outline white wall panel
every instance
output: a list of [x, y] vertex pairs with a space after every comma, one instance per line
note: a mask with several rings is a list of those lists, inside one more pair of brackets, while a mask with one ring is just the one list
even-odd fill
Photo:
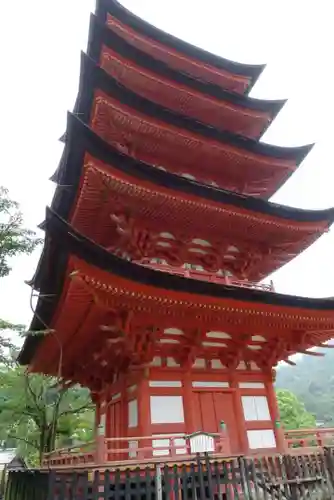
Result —
[[178, 387], [182, 387], [182, 382], [180, 381], [172, 381], [168, 380], [170, 381], [149, 381], [149, 386], [151, 387], [166, 388], [170, 387], [171, 388]]
[[135, 458], [137, 457], [138, 441], [136, 440], [131, 440], [133, 441], [129, 441], [129, 458]]
[[206, 359], [200, 358], [196, 358], [194, 364], [193, 363], [193, 368], [205, 368], [206, 365], [205, 360]]
[[248, 440], [250, 449], [254, 449], [275, 448], [276, 446], [276, 442], [275, 438], [274, 431], [270, 429], [265, 429], [261, 430], [248, 430], [247, 433]]
[[242, 396], [242, 403], [244, 415], [244, 417], [246, 421], [250, 421], [257, 420], [257, 416], [254, 399], [253, 396]]
[[239, 385], [239, 388], [250, 389], [263, 389], [265, 388], [265, 384], [260, 382], [241, 382], [237, 385]]
[[228, 382], [214, 381], [194, 381], [193, 383], [192, 381], [192, 386], [196, 388], [227, 388], [229, 387], [229, 383]]
[[257, 420], [271, 420], [271, 419], [267, 398], [264, 396], [256, 396], [254, 397], [255, 401], [255, 404], [257, 412]]
[[[171, 442], [170, 438], [162, 438], [158, 439], [154, 439], [152, 442], [153, 452], [153, 456], [165, 456], [170, 454], [170, 450]], [[175, 437], [174, 440], [174, 445], [178, 447], [185, 446], [184, 448], [180, 448], [176, 450], [176, 454], [180, 455], [181, 454], [185, 454], [187, 453], [186, 442], [184, 438], [179, 438]], [[154, 448], [156, 448], [162, 448], [160, 451], [160, 449], [158, 450]]]
[[265, 396], [242, 396], [242, 404], [244, 412], [244, 416], [246, 421], [271, 420], [267, 399]]
[[128, 403], [128, 427], [130, 428], [139, 426], [138, 425], [138, 404], [137, 400], [133, 400]]
[[150, 396], [151, 419], [151, 423], [154, 424], [177, 423], [184, 423], [184, 416], [183, 401], [182, 396]]

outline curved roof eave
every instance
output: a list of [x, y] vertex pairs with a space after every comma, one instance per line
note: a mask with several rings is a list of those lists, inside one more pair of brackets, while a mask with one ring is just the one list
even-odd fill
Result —
[[[55, 194], [53, 206], [62, 217], [67, 218], [79, 184], [85, 154], [88, 153], [105, 163], [131, 176], [136, 180], [148, 181], [162, 187], [171, 189], [184, 195], [191, 194], [203, 200], [208, 200], [224, 205], [232, 206], [278, 218], [290, 220], [296, 222], [326, 222], [329, 226], [334, 220], [334, 208], [319, 210], [308, 210], [284, 206], [275, 203], [211, 186], [206, 185], [160, 169], [121, 153], [101, 138], [76, 116], [68, 113], [67, 139], [63, 155], [58, 169], [52, 179], [60, 185]], [[70, 185], [73, 189], [65, 188]]]
[[240, 107], [248, 109], [270, 113], [270, 120], [267, 125], [267, 128], [287, 101], [286, 99], [272, 100], [265, 100], [254, 98], [241, 94], [223, 89], [214, 83], [204, 82], [187, 74], [172, 68], [165, 63], [144, 52], [136, 47], [132, 45], [108, 28], [105, 24], [101, 23], [95, 15], [91, 14], [87, 54], [91, 58], [98, 64], [103, 44], [136, 64], [178, 84], [185, 85], [191, 89], [213, 97], [219, 100], [225, 101]]
[[[55, 310], [60, 297], [66, 275], [66, 269], [69, 255], [74, 255], [93, 266], [125, 279], [157, 288], [167, 289], [178, 293], [183, 292], [201, 296], [207, 296], [244, 302], [259, 303], [282, 307], [326, 311], [334, 309], [334, 302], [332, 298], [306, 298], [286, 295], [258, 290], [219, 284], [186, 278], [155, 270], [132, 263], [114, 255], [76, 231], [65, 221], [54, 212], [48, 208], [43, 226], [46, 232], [46, 242], [34, 280], [33, 286], [48, 295], [47, 299], [41, 296], [37, 306], [37, 313], [34, 317], [30, 329], [32, 331], [40, 331], [45, 329], [45, 324], [50, 324]], [[25, 342], [18, 359], [21, 364], [29, 364], [34, 352], [43, 337], [34, 335], [26, 338]], [[52, 266], [47, 264], [52, 257]]]
[[213, 127], [183, 115], [179, 114], [138, 95], [130, 90], [126, 88], [110, 76], [91, 59], [86, 54], [82, 53], [80, 80], [79, 91], [74, 110], [74, 113], [79, 114], [82, 119], [85, 123], [89, 122], [91, 110], [94, 98], [94, 91], [97, 87], [103, 92], [122, 103], [129, 108], [133, 108], [138, 112], [153, 118], [157, 118], [172, 126], [180, 128], [218, 142], [231, 145], [242, 150], [268, 157], [279, 159], [294, 160], [298, 166], [301, 163], [312, 148], [313, 144], [295, 147], [285, 147], [273, 145], [265, 143], [238, 135], [228, 131], [220, 131]]
[[229, 60], [200, 48], [178, 38], [154, 26], [133, 13], [123, 6], [116, 0], [97, 0], [96, 9], [96, 15], [101, 22], [106, 22], [108, 14], [110, 14], [121, 22], [137, 32], [167, 46], [168, 46], [187, 56], [200, 61], [205, 64], [209, 64], [215, 68], [224, 70], [232, 74], [243, 76], [249, 78], [250, 82], [246, 92], [249, 92], [266, 66], [265, 64], [252, 65]]

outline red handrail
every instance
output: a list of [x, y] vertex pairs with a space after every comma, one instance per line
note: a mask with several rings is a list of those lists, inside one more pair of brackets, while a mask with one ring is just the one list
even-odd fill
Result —
[[215, 283], [260, 290], [271, 292], [274, 292], [274, 286], [272, 280], [269, 284], [256, 282], [245, 280], [238, 280], [227, 276], [223, 276], [203, 270], [188, 269], [180, 267], [169, 266], [165, 264], [151, 263], [146, 262], [146, 263], [137, 262], [138, 264], [160, 271], [193, 279], [206, 281]]

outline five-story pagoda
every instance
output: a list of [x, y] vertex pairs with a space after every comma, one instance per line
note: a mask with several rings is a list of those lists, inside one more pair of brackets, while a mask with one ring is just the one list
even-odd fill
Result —
[[129, 438], [130, 456], [135, 458], [140, 436], [153, 436], [152, 447], [167, 446], [163, 435], [180, 435], [179, 442], [184, 444], [182, 436], [199, 431], [218, 433], [224, 421], [231, 453], [245, 453], [267, 449], [282, 451], [284, 444], [277, 423], [279, 419], [271, 372], [276, 363], [331, 338], [334, 327], [333, 300], [286, 296], [275, 293], [273, 287], [258, 282], [295, 257], [329, 229], [334, 217], [334, 210], [299, 210], [266, 201], [289, 177], [310, 150], [310, 146], [286, 149], [258, 141], [282, 106], [282, 101], [261, 101], [246, 96], [264, 67], [233, 63], [182, 42], [139, 19], [114, 0], [98, 0], [96, 14], [91, 17], [88, 52], [82, 55], [80, 87], [74, 113], [68, 115], [64, 152], [54, 179], [58, 186], [44, 223], [45, 245], [32, 286], [40, 294], [31, 329], [36, 332], [50, 330], [52, 334], [28, 337], [18, 359], [32, 371], [61, 376], [65, 384], [79, 383], [90, 388], [97, 408], [97, 424], [105, 438]]

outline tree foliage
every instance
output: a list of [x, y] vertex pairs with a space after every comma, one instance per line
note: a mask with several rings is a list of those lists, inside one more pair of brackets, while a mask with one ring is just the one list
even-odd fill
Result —
[[[23, 217], [21, 212], [17, 203], [9, 198], [8, 191], [4, 188], [0, 186], [0, 278], [8, 275], [10, 271], [10, 259], [21, 254], [31, 254], [41, 240], [36, 237], [36, 233], [23, 227]], [[22, 332], [24, 328], [22, 325], [16, 325], [0, 319], [0, 363], [6, 362], [6, 354], [15, 348], [9, 338], [10, 331]]]
[[323, 358], [308, 356], [302, 356], [296, 360], [297, 366], [293, 367], [287, 366], [278, 367], [277, 374], [276, 387], [279, 389], [286, 389], [294, 393], [304, 404], [307, 411], [315, 415], [317, 421], [322, 422], [327, 426], [334, 426], [334, 374], [333, 370], [334, 362], [334, 349], [318, 349], [318, 351], [326, 354]]
[[0, 439], [8, 446], [17, 446], [21, 454], [31, 462], [40, 463], [43, 453], [52, 451], [56, 448], [69, 446], [88, 441], [92, 439], [94, 413], [93, 412], [89, 392], [79, 387], [65, 389], [59, 386], [56, 379], [37, 374], [27, 374], [22, 367], [2, 367], [0, 375]]
[[294, 394], [287, 390], [282, 390], [277, 390], [277, 396], [281, 420], [283, 427], [287, 430], [302, 428], [313, 428], [316, 426], [316, 422], [315, 418], [311, 413], [307, 412], [303, 403]]
[[11, 270], [9, 262], [9, 259], [20, 254], [30, 254], [36, 247], [39, 244], [40, 240], [36, 238], [36, 233], [23, 227], [23, 217], [18, 205], [15, 201], [11, 200], [6, 189], [0, 186], [0, 277], [7, 276]]
[[[24, 369], [13, 364], [13, 354], [15, 354], [15, 347], [10, 340], [11, 331], [23, 332], [25, 328], [21, 325], [15, 325], [0, 319], [0, 439], [4, 445], [18, 447], [21, 454], [26, 458], [40, 462], [43, 453], [52, 451], [57, 447], [73, 445], [77, 441], [87, 441], [92, 437], [93, 423], [94, 416], [88, 391], [78, 387], [67, 389], [62, 388], [54, 378], [36, 374], [27, 374]], [[18, 205], [15, 201], [11, 200], [6, 189], [0, 187], [0, 278], [7, 276], [11, 271], [10, 262], [11, 258], [23, 254], [31, 254], [40, 242], [35, 232], [25, 228], [23, 224], [23, 217]]]

